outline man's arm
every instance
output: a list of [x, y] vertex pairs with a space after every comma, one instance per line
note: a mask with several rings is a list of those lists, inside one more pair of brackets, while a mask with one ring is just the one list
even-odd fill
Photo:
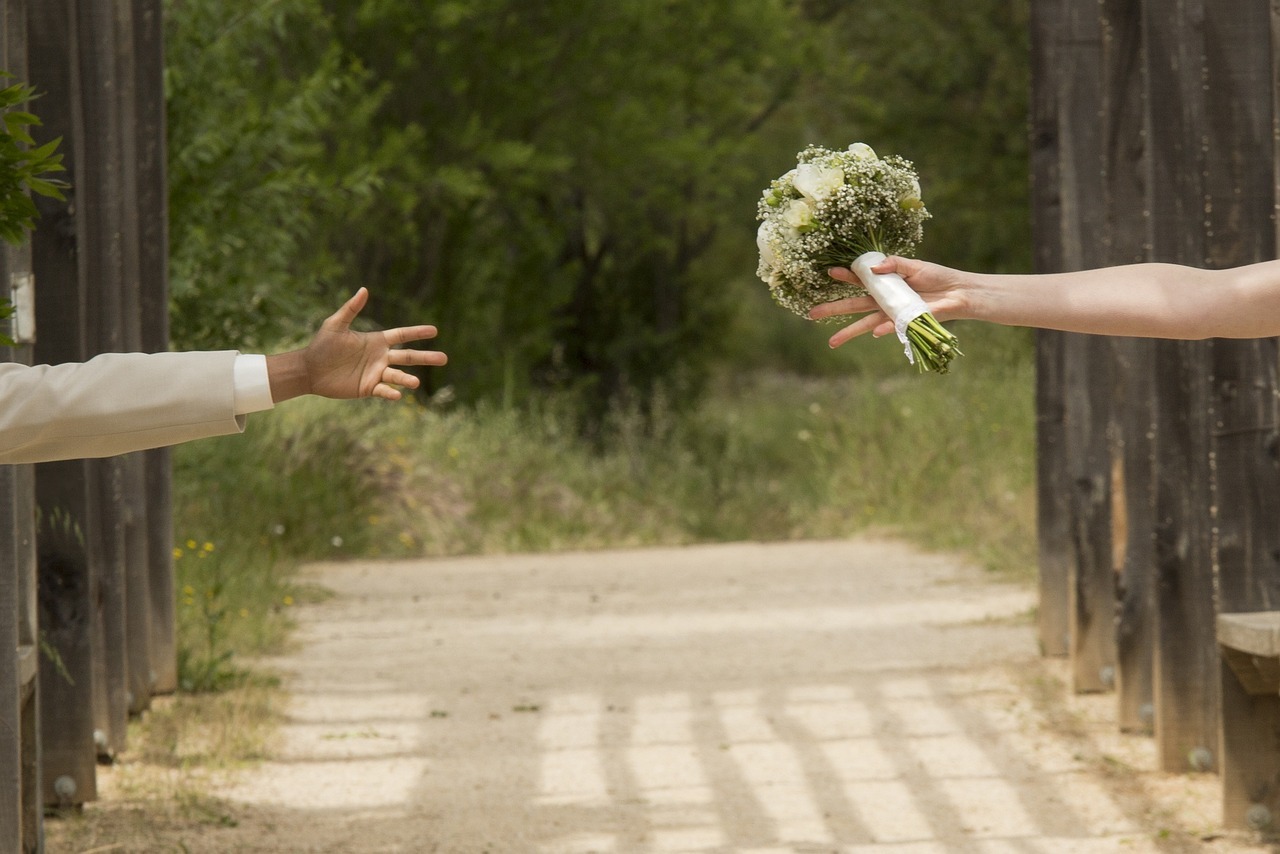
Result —
[[402, 367], [446, 364], [447, 356], [439, 351], [399, 349], [400, 345], [435, 337], [434, 326], [414, 326], [374, 332], [357, 332], [349, 328], [369, 298], [364, 287], [323, 324], [305, 349], [266, 357], [244, 357], [234, 351], [145, 354], [105, 354], [83, 363], [33, 367], [0, 363], [0, 464], [108, 456], [241, 431], [245, 414], [306, 393], [341, 399], [374, 396], [398, 400], [401, 387], [416, 388], [419, 381]]
[[25, 463], [62, 459], [101, 457], [241, 431], [245, 421], [235, 413], [233, 374], [235, 351], [144, 354], [103, 354], [84, 363], [29, 367], [12, 363], [0, 364], [0, 464]]

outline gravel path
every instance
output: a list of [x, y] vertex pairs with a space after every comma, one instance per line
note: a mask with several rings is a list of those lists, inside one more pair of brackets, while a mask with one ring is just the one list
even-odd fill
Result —
[[948, 556], [923, 554], [893, 541], [859, 540], [316, 566], [308, 576], [337, 593], [333, 600], [300, 609], [299, 650], [271, 664], [285, 673], [292, 699], [277, 758], [241, 776], [221, 794], [236, 804], [238, 826], [210, 830], [187, 846], [191, 852], [529, 852], [533, 854], [739, 852], [743, 854], [989, 852], [1261, 851], [1244, 840], [1216, 834], [1216, 780], [1153, 774], [1150, 739], [1119, 735], [1106, 719], [1110, 699], [1063, 697], [1055, 666], [1037, 655], [1031, 618], [1035, 595], [1025, 586], [997, 584]]

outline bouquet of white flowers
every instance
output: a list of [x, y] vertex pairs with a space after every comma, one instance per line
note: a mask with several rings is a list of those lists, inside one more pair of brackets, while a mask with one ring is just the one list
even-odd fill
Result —
[[[758, 206], [759, 227], [756, 239], [760, 254], [758, 272], [779, 304], [803, 316], [816, 304], [870, 293], [894, 323], [909, 360], [921, 369], [945, 373], [953, 356], [961, 355], [956, 338], [929, 313], [924, 302], [897, 274], [880, 275], [870, 271], [889, 254], [909, 255], [921, 240], [924, 222], [930, 216], [922, 200], [918, 178], [911, 163], [897, 156], [878, 157], [868, 145], [856, 143], [843, 152], [812, 146], [799, 153], [797, 167], [769, 184]], [[864, 287], [841, 282], [828, 276], [831, 267], [851, 267]]]

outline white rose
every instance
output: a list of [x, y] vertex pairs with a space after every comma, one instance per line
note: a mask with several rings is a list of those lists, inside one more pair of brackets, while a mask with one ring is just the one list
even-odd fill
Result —
[[900, 207], [906, 210], [915, 210], [923, 207], [923, 202], [921, 196], [921, 189], [918, 181], [914, 176], [911, 180], [911, 185], [901, 196], [899, 200]]
[[771, 269], [776, 266], [777, 259], [769, 240], [770, 236], [769, 223], [765, 222], [759, 226], [757, 233], [756, 242], [759, 251], [761, 262]]
[[791, 228], [798, 231], [810, 225], [813, 220], [813, 210], [808, 201], [804, 199], [792, 201], [783, 213], [783, 222]]
[[844, 173], [839, 167], [826, 167], [813, 164], [803, 164], [798, 167], [794, 183], [795, 188], [804, 196], [815, 201], [823, 201], [844, 183]]
[[873, 160], [877, 159], [877, 155], [871, 147], [864, 143], [859, 142], [850, 145], [848, 151], [854, 155], [858, 160]]

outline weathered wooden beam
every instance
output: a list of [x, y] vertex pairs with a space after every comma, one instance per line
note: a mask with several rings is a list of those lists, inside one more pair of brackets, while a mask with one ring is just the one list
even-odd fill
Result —
[[[1109, 426], [1110, 422], [1112, 359], [1109, 342], [1100, 336], [1067, 335], [1064, 344], [1065, 445], [1073, 552], [1070, 620], [1073, 689], [1080, 693], [1114, 689], [1116, 654], [1116, 586], [1112, 560]], [[1060, 138], [1061, 159], [1063, 266], [1072, 271], [1105, 264], [1107, 233], [1105, 182], [1106, 146], [1098, 116], [1104, 107], [1103, 42], [1097, 4], [1069, 3], [1059, 38], [1060, 119], [1065, 125]]]
[[[1156, 345], [1155, 391], [1158, 427], [1155, 449], [1156, 646], [1153, 679], [1156, 737], [1161, 769], [1170, 771], [1217, 769], [1219, 663], [1212, 637], [1214, 614], [1208, 424], [1209, 345], [1204, 342], [1161, 342]], [[1202, 131], [1205, 119], [1202, 46], [1196, 23], [1206, 13], [1202, 0], [1144, 0], [1143, 13], [1147, 90], [1145, 114], [1149, 149], [1148, 166], [1149, 224], [1152, 260], [1201, 266], [1204, 262]]]
[[[1123, 731], [1145, 732], [1153, 729], [1152, 673], [1154, 649], [1153, 540], [1154, 475], [1153, 454], [1155, 423], [1153, 375], [1155, 351], [1152, 340], [1115, 337], [1109, 340], [1111, 379], [1107, 432], [1109, 439], [1112, 560], [1117, 602], [1115, 679], [1118, 723]], [[1144, 66], [1140, 0], [1101, 0], [1099, 7], [1102, 42], [1102, 87], [1103, 187], [1106, 223], [1103, 263], [1110, 265], [1137, 263], [1148, 260]]]
[[[82, 0], [76, 3], [82, 122], [94, 131], [84, 135], [84, 154], [79, 177], [78, 212], [83, 227], [80, 245], [82, 284], [86, 299], [89, 353], [121, 352], [128, 349], [125, 299], [125, 244], [120, 217], [123, 196], [122, 119], [120, 108], [117, 47], [117, 0]], [[94, 611], [95, 723], [100, 751], [106, 758], [124, 749], [127, 736], [128, 711], [126, 497], [130, 480], [128, 459], [117, 457], [89, 462], [96, 479], [96, 512], [86, 532], [97, 579]]]
[[[40, 668], [39, 686], [44, 803], [79, 804], [96, 798], [92, 706], [92, 639], [93, 579], [85, 539], [93, 505], [89, 497], [94, 488], [89, 467], [82, 462], [43, 464], [36, 469], [37, 502], [42, 515], [38, 538], [40, 626], [58, 665]], [[74, 212], [79, 198], [79, 175], [84, 153], [75, 16], [71, 1], [34, 3], [28, 19], [31, 77], [42, 91], [41, 116], [46, 134], [63, 137], [64, 175], [72, 184], [67, 203], [37, 198], [42, 220], [32, 239], [33, 265], [38, 284], [36, 313], [39, 336], [35, 357], [42, 362], [79, 361], [87, 356], [85, 301], [80, 278], [78, 252], [81, 222]]]
[[[1271, 6], [1244, 0], [1216, 0], [1203, 22], [1206, 105], [1204, 129], [1206, 264], [1216, 269], [1275, 258], [1274, 55], [1269, 36], [1273, 26]], [[1280, 506], [1280, 346], [1275, 338], [1243, 341], [1215, 341], [1211, 350], [1213, 381], [1211, 388], [1216, 584], [1218, 609], [1225, 612], [1280, 608], [1280, 530], [1276, 524], [1276, 508]], [[1280, 746], [1273, 739], [1280, 716], [1280, 696], [1245, 698], [1224, 674], [1222, 692], [1224, 823], [1231, 827], [1257, 826], [1261, 815], [1280, 816]]]
[[[121, 348], [130, 351], [143, 351], [140, 269], [140, 217], [138, 205], [137, 132], [137, 81], [134, 15], [134, 0], [113, 0], [114, 14], [115, 103], [119, 131], [112, 156], [118, 165], [120, 193], [115, 203], [115, 220], [120, 242], [120, 275], [115, 300], [118, 304]], [[119, 510], [123, 545], [122, 573], [125, 603], [122, 625], [125, 666], [120, 678], [127, 712], [136, 715], [150, 706], [152, 671], [150, 650], [151, 610], [146, 456], [139, 453], [121, 457], [122, 485]]]
[[[167, 152], [164, 88], [163, 20], [161, 0], [134, 0], [134, 47], [136, 86], [137, 235], [142, 349], [150, 353], [169, 349], [168, 225]], [[145, 487], [147, 503], [150, 681], [152, 693], [170, 693], [177, 689], [176, 620], [173, 558], [172, 455], [167, 448], [145, 453]]]
[[[1063, 376], [1064, 333], [1042, 330], [1036, 332], [1036, 444], [1037, 454], [1038, 634], [1042, 654], [1062, 657], [1069, 654], [1069, 590], [1072, 562], [1065, 449], [1065, 422]], [[1062, 127], [1059, 115], [1056, 42], [1066, 5], [1060, 0], [1045, 1], [1031, 6], [1032, 80], [1030, 131], [1032, 222], [1035, 270], [1044, 274], [1063, 270], [1061, 227], [1062, 205], [1059, 162]]]

